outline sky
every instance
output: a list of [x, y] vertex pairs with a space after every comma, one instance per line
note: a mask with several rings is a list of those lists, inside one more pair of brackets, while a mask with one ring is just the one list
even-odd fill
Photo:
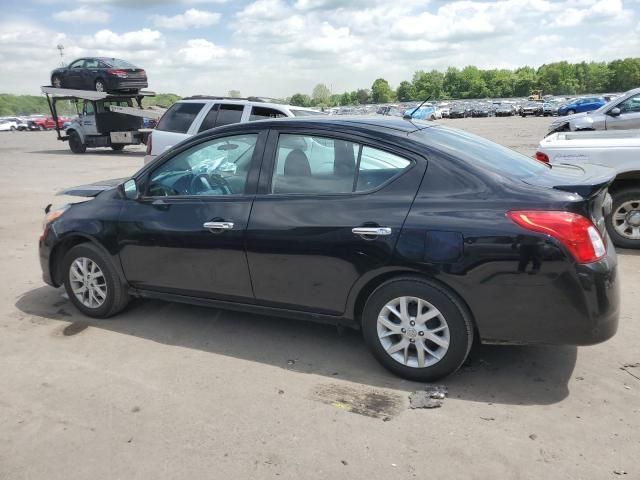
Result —
[[640, 0], [497, 0], [493, 1], [389, 0], [76, 0], [69, 3], [56, 0], [0, 0], [0, 93], [39, 94], [39, 86], [50, 83], [50, 71], [62, 63], [56, 45], [64, 45], [64, 63], [86, 55], [122, 58], [146, 69], [151, 90], [164, 93], [226, 95], [232, 88], [247, 96], [286, 97], [298, 92], [310, 94], [316, 83], [324, 83], [335, 93], [370, 87], [378, 76], [387, 79], [394, 88], [403, 80], [410, 79], [415, 71], [474, 65], [483, 68], [512, 68], [525, 65], [537, 66], [554, 61], [601, 61], [640, 55]]

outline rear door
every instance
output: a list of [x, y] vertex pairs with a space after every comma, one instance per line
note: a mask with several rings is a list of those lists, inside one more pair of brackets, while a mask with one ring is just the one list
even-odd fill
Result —
[[640, 129], [640, 94], [636, 94], [615, 106], [620, 109], [620, 115], [615, 117], [610, 115], [606, 115], [606, 129]]
[[303, 131], [272, 130], [260, 178], [259, 192], [254, 202], [247, 232], [247, 254], [256, 300], [258, 304], [338, 315], [344, 312], [349, 292], [358, 279], [382, 268], [390, 262], [398, 236], [426, 167], [426, 160], [412, 153], [399, 150], [390, 145], [332, 132]]

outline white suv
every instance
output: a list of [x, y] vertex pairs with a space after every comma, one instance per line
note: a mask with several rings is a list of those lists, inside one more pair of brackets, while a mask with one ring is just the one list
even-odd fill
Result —
[[245, 99], [237, 99], [220, 97], [198, 96], [192, 96], [181, 100], [172, 105], [164, 114], [147, 140], [147, 148], [146, 155], [144, 160], [145, 164], [153, 160], [156, 156], [185, 139], [201, 132], [212, 128], [229, 124], [283, 117], [295, 117], [317, 115], [324, 113], [307, 108], [268, 102], [260, 98], [252, 97]]

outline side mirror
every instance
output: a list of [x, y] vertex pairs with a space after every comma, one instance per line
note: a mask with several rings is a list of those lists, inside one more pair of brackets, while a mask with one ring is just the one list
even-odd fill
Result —
[[137, 185], [135, 179], [129, 179], [121, 185], [122, 193], [124, 194], [125, 198], [133, 200], [137, 200], [140, 196]]
[[621, 113], [621, 112], [620, 108], [616, 107], [615, 107], [608, 112], [608, 115], [615, 117], [619, 116]]

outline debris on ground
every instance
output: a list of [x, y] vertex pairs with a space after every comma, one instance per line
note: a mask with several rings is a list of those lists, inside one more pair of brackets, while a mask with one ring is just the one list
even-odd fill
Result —
[[345, 460], [341, 460], [341, 463], [346, 466], [348, 465], [348, 462]]
[[493, 417], [480, 417], [480, 419], [487, 421], [495, 421], [495, 418]]
[[529, 437], [531, 440], [535, 440], [537, 439], [537, 435], [535, 434], [530, 434]]
[[419, 390], [414, 392], [409, 395], [410, 404], [410, 408], [414, 409], [421, 408], [426, 408], [428, 409], [441, 407], [444, 399], [448, 393], [447, 387], [442, 385], [428, 385], [423, 391]]
[[614, 470], [613, 473], [617, 475], [626, 475], [627, 473], [626, 471], [622, 470]]
[[624, 371], [633, 377], [638, 380], [640, 380], [640, 376], [635, 373], [631, 372], [630, 369], [636, 368], [640, 368], [640, 362], [635, 362], [637, 363], [628, 363], [619, 368]]

